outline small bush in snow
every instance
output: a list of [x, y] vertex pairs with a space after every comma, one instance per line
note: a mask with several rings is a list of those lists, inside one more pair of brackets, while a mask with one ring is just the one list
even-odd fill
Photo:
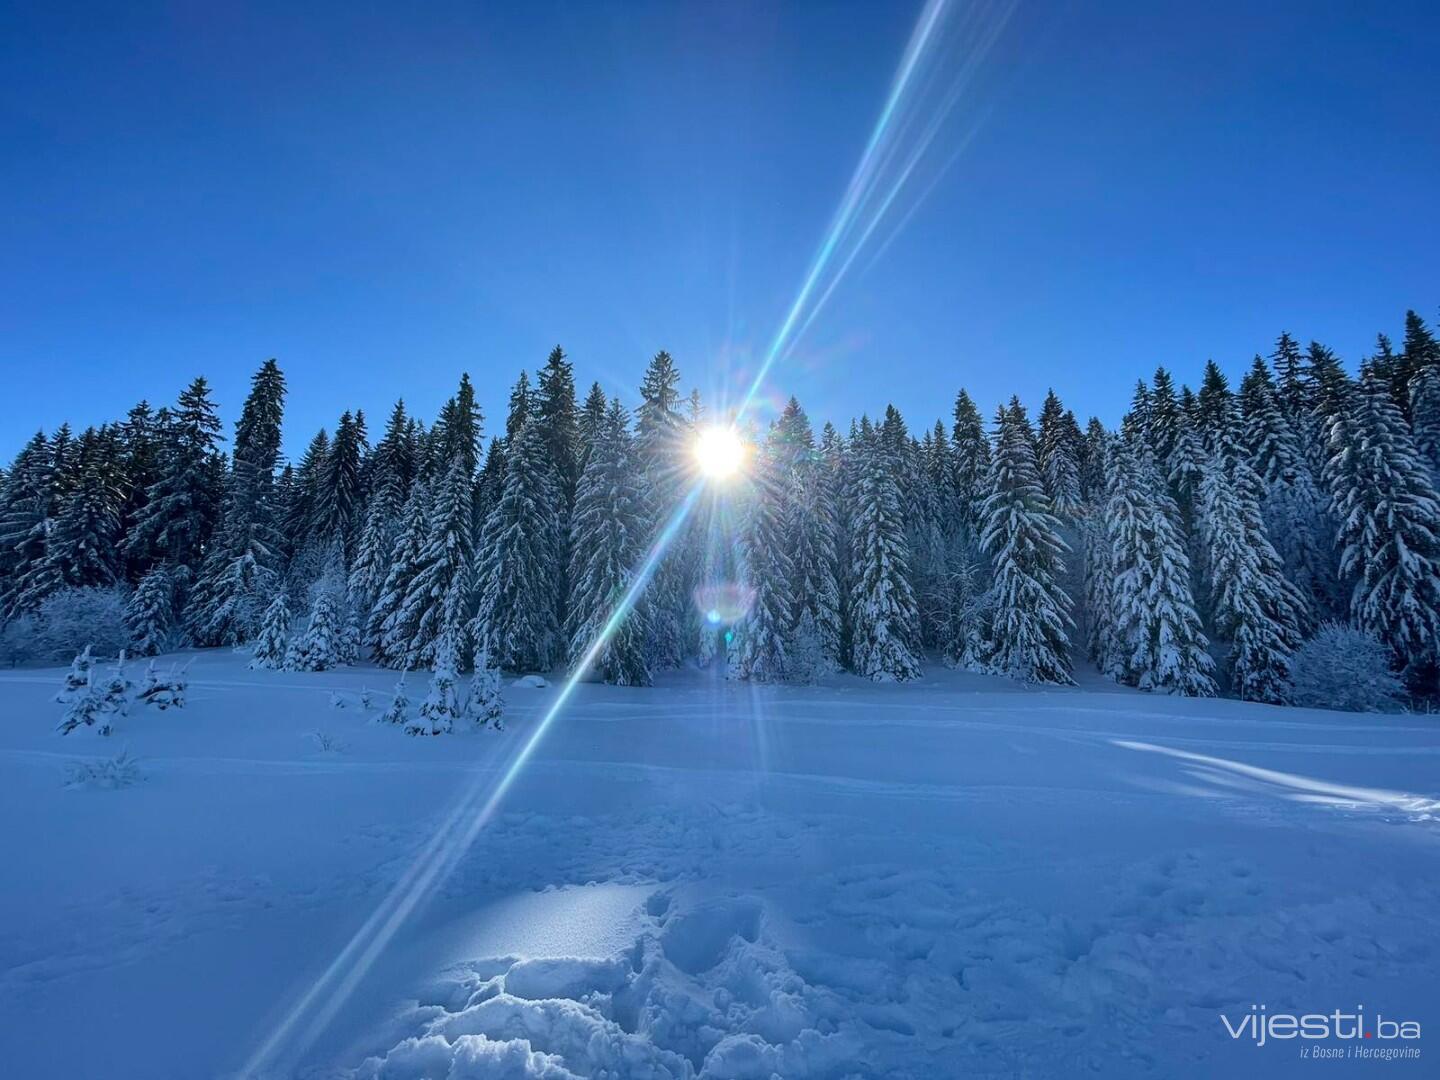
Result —
[[108, 735], [110, 731], [110, 714], [105, 707], [106, 697], [95, 683], [94, 667], [86, 671], [84, 684], [70, 695], [57, 729], [63, 736], [82, 728], [95, 731], [101, 735]]
[[140, 781], [142, 777], [137, 760], [131, 756], [127, 750], [114, 757], [89, 760], [68, 762], [65, 767], [65, 786], [107, 789], [119, 789], [129, 787]]
[[310, 737], [320, 752], [325, 753], [342, 753], [346, 748], [347, 744], [335, 736], [319, 730], [312, 733]]
[[136, 696], [136, 700], [143, 704], [156, 707], [162, 711], [172, 707], [183, 707], [188, 682], [185, 669], [172, 667], [170, 672], [162, 675], [156, 668], [155, 662], [151, 660], [148, 665], [139, 691]]
[[36, 613], [36, 660], [63, 660], [91, 644], [100, 656], [114, 656], [130, 645], [131, 633], [126, 621], [127, 593], [119, 587], [63, 588], [45, 599]]
[[1292, 657], [1287, 699], [1291, 705], [1357, 712], [1394, 712], [1400, 709], [1404, 691], [1402, 682], [1392, 669], [1392, 655], [1374, 635], [1340, 623], [1327, 622]]
[[0, 628], [0, 662], [12, 666], [39, 660], [37, 639], [38, 625], [33, 616], [23, 615], [13, 619]]
[[347, 701], [343, 694], [337, 691], [331, 691], [329, 695], [329, 701], [332, 708], [339, 709], [344, 709], [347, 705]]
[[86, 645], [72, 660], [71, 666], [64, 678], [61, 688], [52, 700], [62, 704], [69, 704], [82, 693], [88, 691], [90, 683], [89, 675], [94, 663], [90, 645]]
[[359, 692], [358, 703], [360, 708], [367, 713], [373, 711], [374, 707], [374, 694], [366, 687]]

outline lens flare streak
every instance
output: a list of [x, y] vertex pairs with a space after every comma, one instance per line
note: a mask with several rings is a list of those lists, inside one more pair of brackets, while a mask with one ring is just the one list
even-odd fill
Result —
[[[748, 410], [773, 366], [794, 349], [897, 202], [1014, 10], [1015, 0], [966, 5], [964, 19], [952, 15], [952, 0], [927, 0], [906, 48], [883, 107], [824, 238], [793, 301], [761, 361], [737, 411], [737, 418]], [[973, 129], [924, 190], [922, 201], [972, 138]], [[963, 58], [951, 65], [952, 54], [963, 47]], [[914, 205], [899, 224], [901, 228], [914, 212]], [[936, 85], [946, 87], [936, 96]]]

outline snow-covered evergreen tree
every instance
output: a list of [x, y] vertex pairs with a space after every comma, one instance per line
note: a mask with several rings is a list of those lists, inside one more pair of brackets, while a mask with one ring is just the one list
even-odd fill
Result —
[[503, 727], [504, 700], [501, 685], [501, 673], [499, 668], [491, 663], [487, 654], [482, 650], [475, 658], [475, 668], [462, 714], [477, 727], [492, 727], [498, 730]]
[[286, 659], [286, 668], [297, 671], [326, 671], [340, 663], [341, 644], [340, 640], [341, 628], [340, 617], [332, 590], [319, 590], [312, 605], [306, 629], [291, 642]]
[[292, 616], [284, 593], [278, 593], [266, 609], [259, 632], [251, 645], [250, 668], [279, 669], [285, 667]]
[[443, 635], [434, 650], [434, 666], [427, 696], [419, 708], [417, 718], [405, 726], [406, 733], [414, 735], [434, 735], [450, 733], [461, 713], [457, 687], [457, 647], [449, 635]]
[[954, 484], [961, 524], [978, 535], [983, 517], [983, 504], [989, 493], [990, 459], [990, 446], [985, 434], [983, 419], [977, 407], [966, 391], [962, 389], [958, 393], [953, 413], [952, 454], [955, 475]]
[[566, 630], [569, 662], [577, 666], [596, 640], [604, 642], [591, 667], [604, 682], [620, 685], [650, 685], [645, 648], [648, 624], [647, 605], [641, 600], [615, 626], [606, 629], [619, 601], [628, 591], [645, 555], [644, 542], [649, 528], [642, 475], [637, 467], [625, 412], [617, 398], [608, 408], [604, 426], [595, 432], [578, 488], [571, 524], [571, 599]]
[[401, 514], [401, 527], [391, 552], [385, 581], [369, 614], [364, 637], [377, 662], [393, 667], [414, 667], [418, 612], [406, 604], [413, 584], [422, 567], [430, 519], [430, 497], [428, 487], [422, 482], [416, 482]]
[[161, 560], [190, 573], [197, 570], [220, 515], [224, 483], [224, 461], [218, 451], [220, 424], [205, 378], [196, 378], [181, 395], [164, 431], [158, 478], [148, 492], [144, 513], [123, 543], [128, 554]]
[[865, 419], [850, 449], [858, 457], [852, 505], [850, 618], [852, 667], [859, 674], [877, 681], [901, 681], [918, 677], [922, 671], [918, 655], [919, 613], [909, 576], [908, 553], [898, 491], [892, 473], [892, 461]]
[[1078, 458], [1071, 428], [1074, 423], [1073, 415], [1069, 417], [1052, 389], [1047, 394], [1040, 417], [1037, 447], [1037, 461], [1043, 486], [1052, 514], [1064, 521], [1073, 518], [1081, 509], [1081, 490]]
[[1363, 378], [1329, 426], [1327, 476], [1339, 525], [1340, 570], [1353, 585], [1349, 601], [1352, 620], [1359, 629], [1374, 633], [1400, 657], [1415, 684], [1429, 688], [1440, 653], [1440, 510], [1436, 490], [1386, 384], [1373, 373]]
[[1101, 668], [1127, 684], [1144, 689], [1194, 696], [1214, 695], [1213, 663], [1192, 596], [1189, 560], [1175, 522], [1176, 513], [1151, 462], [1151, 447], [1121, 438], [1111, 448], [1111, 488], [1104, 512], [1104, 609], [1096, 612], [1096, 618], [1109, 624], [1100, 632], [1105, 660]]
[[24, 587], [33, 574], [46, 564], [47, 543], [56, 507], [54, 450], [44, 432], [37, 432], [15, 458], [0, 487], [0, 625], [34, 608], [38, 602], [27, 599]]
[[842, 605], [839, 575], [839, 542], [834, 489], [823, 463], [809, 462], [794, 473], [788, 505], [789, 519], [786, 523], [787, 550], [792, 552], [795, 612], [793, 622], [797, 626], [807, 618], [813, 626], [822, 671], [837, 671], [843, 660], [841, 619]]
[[[649, 499], [647, 547], [657, 538], [679, 508], [685, 475], [682, 463], [686, 461], [685, 435], [687, 428], [679, 386], [680, 375], [670, 355], [662, 350], [650, 361], [640, 387], [641, 402], [636, 415], [635, 450], [638, 463], [644, 475]], [[670, 550], [660, 558], [645, 594], [650, 623], [646, 658], [652, 670], [678, 667], [687, 654], [687, 630], [692, 609], [690, 571], [681, 552]]]
[[1282, 573], [1281, 560], [1266, 536], [1255, 494], [1260, 482], [1246, 462], [1238, 458], [1227, 463], [1217, 456], [1207, 467], [1201, 479], [1197, 515], [1205, 553], [1205, 575], [1211, 594], [1211, 623], [1215, 636], [1230, 645], [1229, 668], [1232, 689], [1242, 700], [1283, 702], [1291, 655], [1300, 643], [1307, 616], [1304, 598]]
[[156, 566], [146, 573], [128, 600], [125, 613], [125, 620], [131, 636], [131, 649], [138, 656], [152, 656], [172, 648], [175, 643], [173, 586], [168, 569], [163, 566]]
[[37, 605], [53, 588], [113, 585], [120, 577], [121, 562], [118, 550], [119, 513], [122, 500], [118, 433], [110, 426], [85, 431], [77, 442], [72, 465], [75, 474], [72, 488], [60, 503], [59, 513], [46, 541], [45, 566], [41, 574], [22, 584], [26, 607]]
[[786, 648], [794, 622], [796, 604], [793, 589], [795, 570], [786, 533], [785, 507], [782, 502], [782, 465], [778, 458], [783, 450], [772, 445], [756, 458], [752, 468], [753, 491], [747, 505], [740, 540], [740, 554], [752, 600], [745, 617], [735, 628], [739, 643], [737, 676], [760, 682], [782, 681], [787, 675]]
[[471, 536], [473, 481], [465, 457], [457, 456], [437, 482], [430, 508], [424, 543], [419, 555], [416, 571], [408, 586], [397, 620], [406, 632], [405, 655], [408, 663], [424, 666], [433, 662], [436, 645], [442, 635], [448, 635], [452, 646], [457, 650], [457, 663], [463, 663], [467, 653], [465, 633], [472, 614], [474, 544]]
[[1028, 682], [1071, 683], [1068, 632], [1070, 626], [1069, 601], [1060, 583], [1064, 570], [1062, 556], [1065, 546], [1059, 534], [1059, 523], [1050, 512], [1036, 463], [1033, 432], [1023, 406], [1013, 397], [1008, 408], [998, 411], [990, 494], [985, 504], [982, 543], [994, 566], [995, 611], [992, 619], [989, 664], [997, 671]]
[[406, 673], [402, 672], [401, 676], [397, 682], [389, 704], [379, 717], [379, 722], [403, 726], [408, 724], [408, 711], [410, 703], [406, 691]]
[[477, 570], [478, 609], [471, 631], [476, 649], [484, 649], [500, 666], [511, 669], [550, 670], [557, 653], [558, 629], [555, 624], [554, 589], [557, 581], [556, 510], [558, 496], [541, 429], [528, 424], [518, 432], [508, 451], [504, 485], [499, 499], [487, 517], [482, 535]]
[[262, 612], [277, 587], [281, 548], [275, 475], [279, 454], [285, 385], [283, 375], [274, 359], [266, 361], [252, 379], [252, 388], [236, 426], [234, 457], [226, 491], [223, 520], [207, 554], [190, 605], [189, 622], [194, 639], [205, 644], [228, 645], [251, 639], [257, 631]]

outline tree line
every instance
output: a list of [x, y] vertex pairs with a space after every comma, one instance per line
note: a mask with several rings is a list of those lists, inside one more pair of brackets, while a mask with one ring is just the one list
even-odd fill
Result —
[[[1418, 695], [1433, 695], [1440, 648], [1440, 345], [1413, 311], [1398, 352], [1383, 335], [1353, 376], [1329, 348], [1283, 335], [1234, 388], [1211, 361], [1193, 391], [1162, 368], [1140, 382], [1118, 431], [1092, 418], [1084, 428], [1052, 390], [1034, 422], [1016, 397], [986, 420], [963, 389], [949, 419], [915, 434], [896, 408], [817, 432], [794, 398], [765, 430], [745, 430], [752, 454], [743, 481], [717, 497], [691, 497], [690, 447], [706, 410], [664, 351], [649, 362], [633, 413], [596, 383], [580, 401], [571, 363], [560, 348], [513, 385], [503, 429], [488, 438], [468, 375], [428, 426], [398, 401], [373, 444], [363, 412], [346, 412], [292, 463], [280, 458], [286, 380], [273, 359], [256, 371], [226, 452], [217, 408], [202, 377], [160, 410], [141, 402], [122, 420], [83, 431], [36, 432], [0, 477], [0, 622], [14, 644], [101, 599], [123, 619], [127, 647], [144, 654], [179, 646], [249, 646], [266, 665], [320, 668], [365, 657], [398, 670], [481, 664], [534, 672], [576, 663], [603, 636], [593, 672], [610, 683], [647, 685], [653, 672], [725, 654], [734, 677], [805, 682], [841, 668], [879, 681], [916, 678], [925, 658], [1039, 683], [1070, 683], [1080, 653], [1118, 682], [1154, 691], [1292, 701], [1297, 654], [1310, 642], [1381, 658]], [[663, 531], [663, 550], [635, 608], [615, 623], [614, 609]], [[696, 598], [727, 587], [744, 601], [721, 620]]]

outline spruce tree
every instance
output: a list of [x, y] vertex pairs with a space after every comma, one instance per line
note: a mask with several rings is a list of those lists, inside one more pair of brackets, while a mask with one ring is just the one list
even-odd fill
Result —
[[163, 566], [156, 566], [145, 574], [128, 600], [125, 612], [125, 621], [130, 634], [131, 650], [136, 656], [151, 656], [166, 651], [175, 644], [174, 609], [174, 590], [169, 571]]
[[455, 641], [445, 634], [435, 646], [433, 670], [426, 699], [421, 705], [415, 720], [405, 726], [406, 733], [414, 735], [436, 735], [451, 733], [461, 713], [457, 687], [458, 650]]
[[369, 613], [379, 598], [391, 568], [391, 557], [399, 531], [402, 508], [401, 481], [397, 471], [376, 471], [377, 486], [369, 499], [348, 579], [348, 585], [351, 602], [357, 609]]
[[1281, 560], [1267, 537], [1255, 495], [1260, 482], [1244, 459], [1226, 460], [1217, 454], [1203, 471], [1198, 494], [1197, 516], [1205, 554], [1205, 576], [1211, 592], [1211, 624], [1216, 637], [1230, 644], [1229, 665], [1232, 690], [1243, 700], [1282, 703], [1289, 674], [1289, 657], [1300, 644], [1308, 616], [1304, 596], [1283, 576]]
[[876, 681], [902, 681], [920, 676], [921, 668], [918, 656], [919, 613], [909, 575], [909, 559], [899, 493], [893, 477], [893, 462], [865, 418], [851, 449], [856, 457], [856, 471], [850, 500], [853, 516], [849, 605], [851, 662], [856, 673]]
[[1340, 571], [1352, 585], [1349, 608], [1356, 627], [1376, 634], [1408, 668], [1412, 683], [1429, 689], [1440, 654], [1440, 506], [1434, 486], [1385, 382], [1372, 372], [1349, 392], [1345, 407], [1332, 419], [1328, 434], [1329, 461], [1326, 472], [1339, 525]]
[[482, 650], [475, 658], [475, 668], [462, 714], [477, 727], [503, 729], [504, 702], [500, 669], [491, 663], [487, 654]]
[[76, 482], [64, 499], [46, 545], [46, 570], [21, 586], [27, 598], [23, 606], [34, 606], [58, 584], [75, 587], [104, 586], [115, 583], [120, 578], [120, 560], [117, 548], [120, 506], [122, 501], [118, 440], [113, 428], [88, 429], [78, 441], [75, 460]]
[[477, 649], [484, 649], [502, 668], [549, 671], [556, 656], [558, 632], [555, 622], [554, 588], [557, 577], [556, 526], [558, 493], [542, 432], [535, 424], [525, 424], [508, 450], [505, 480], [500, 497], [485, 521], [477, 570], [478, 611], [471, 632]]
[[576, 465], [578, 475], [582, 474], [589, 461], [592, 450], [604, 431], [609, 406], [609, 402], [599, 382], [593, 382], [578, 417], [577, 445], [578, 459]]
[[1095, 618], [1109, 622], [1104, 632], [1106, 662], [1103, 669], [1121, 681], [1144, 689], [1193, 696], [1214, 695], [1213, 664], [1192, 596], [1189, 559], [1174, 520], [1176, 515], [1153, 464], [1149, 446], [1135, 447], [1122, 438], [1112, 449], [1110, 495], [1104, 510], [1107, 582], [1103, 608]]
[[236, 426], [233, 461], [227, 489], [222, 524], [207, 555], [190, 607], [189, 620], [195, 640], [205, 644], [232, 645], [253, 638], [267, 602], [278, 584], [281, 544], [275, 476], [279, 453], [286, 382], [274, 359], [266, 361], [252, 379], [252, 387]]
[[[123, 495], [119, 513], [118, 535], [122, 538], [128, 537], [144, 516], [150, 488], [158, 480], [162, 446], [162, 433], [169, 420], [168, 410], [154, 413], [147, 402], [142, 401], [131, 409], [121, 427], [121, 487]], [[124, 577], [133, 582], [141, 580], [154, 563], [153, 553], [125, 548], [122, 552]]]
[[620, 685], [650, 685], [645, 653], [648, 616], [645, 603], [636, 604], [617, 624], [609, 625], [619, 601], [627, 593], [645, 555], [644, 540], [648, 526], [643, 479], [637, 467], [626, 413], [617, 398], [608, 408], [604, 427], [595, 433], [578, 487], [574, 514], [571, 519], [570, 572], [572, 594], [566, 627], [569, 663], [576, 666], [596, 641], [604, 641], [591, 669], [605, 682]]
[[1023, 406], [1013, 397], [1008, 408], [998, 411], [990, 494], [985, 504], [982, 545], [994, 564], [996, 602], [989, 661], [994, 670], [1028, 682], [1071, 683], [1067, 630], [1071, 626], [1069, 600], [1060, 584], [1064, 569], [1059, 523], [1051, 514], [1036, 464], [1033, 433]]
[[1413, 436], [1417, 451], [1429, 471], [1433, 481], [1440, 477], [1440, 366], [1430, 365], [1419, 370], [1410, 380], [1408, 393]]
[[392, 667], [410, 668], [416, 666], [415, 646], [417, 631], [415, 620], [418, 613], [406, 603], [414, 581], [421, 569], [430, 518], [430, 491], [424, 482], [416, 481], [401, 515], [401, 527], [391, 551], [386, 578], [368, 615], [364, 638], [377, 662]]
[[471, 530], [471, 500], [473, 481], [464, 456], [457, 456], [437, 483], [431, 503], [423, 546], [397, 618], [408, 635], [404, 654], [409, 665], [428, 666], [435, 658], [435, 649], [442, 636], [448, 637], [448, 646], [456, 649], [456, 663], [464, 663], [467, 652], [465, 633], [472, 614], [474, 545]]
[[0, 487], [0, 625], [27, 611], [20, 585], [45, 563], [47, 541], [56, 505], [54, 490], [54, 456], [51, 444], [43, 432], [37, 432], [15, 458]]
[[782, 437], [772, 441], [754, 461], [752, 477], [753, 486], [740, 539], [740, 552], [747, 584], [752, 593], [749, 610], [736, 629], [739, 641], [737, 675], [759, 682], [781, 681], [787, 677], [786, 649], [794, 623], [795, 610], [794, 579], [795, 570], [786, 533], [786, 517], [781, 479], [784, 457], [795, 448], [786, 446]]
[[[679, 388], [679, 373], [670, 355], [662, 350], [650, 361], [641, 384], [641, 402], [636, 415], [635, 446], [638, 464], [645, 478], [649, 496], [649, 530], [646, 547], [657, 540], [679, 508], [685, 475], [682, 463], [686, 461], [684, 441], [687, 428]], [[650, 618], [647, 658], [652, 669], [678, 667], [687, 654], [687, 628], [692, 607], [689, 568], [673, 549], [661, 556], [646, 594]]]
[[361, 486], [361, 464], [365, 446], [364, 416], [356, 416], [347, 411], [340, 417], [318, 480], [318, 498], [314, 509], [317, 538], [326, 547], [333, 539], [339, 539], [348, 558], [358, 533], [363, 497]]
[[786, 550], [793, 553], [794, 581], [794, 616], [792, 622], [797, 627], [807, 619], [812, 626], [821, 666], [826, 671], [838, 670], [842, 662], [842, 597], [839, 572], [840, 552], [834, 489], [823, 462], [813, 462], [793, 475], [789, 505], [789, 518], [786, 524]]
[[326, 463], [330, 456], [330, 437], [323, 427], [313, 436], [292, 476], [287, 498], [281, 504], [281, 528], [292, 552], [298, 549], [303, 541], [321, 532], [320, 502]]
[[292, 618], [290, 610], [283, 593], [278, 593], [266, 609], [259, 631], [251, 646], [250, 668], [280, 669], [284, 667], [288, 650], [288, 640]]
[[1047, 394], [1040, 417], [1038, 440], [1038, 464], [1045, 493], [1053, 514], [1064, 521], [1073, 518], [1081, 509], [1081, 494], [1079, 467], [1064, 408], [1052, 389]]
[[306, 628], [292, 643], [287, 653], [285, 667], [297, 671], [326, 671], [340, 664], [341, 616], [337, 609], [333, 594], [328, 590], [318, 590], [311, 608]]
[[224, 483], [224, 461], [218, 451], [220, 424], [205, 378], [196, 378], [182, 393], [165, 429], [158, 477], [149, 489], [144, 512], [124, 541], [127, 554], [163, 560], [187, 576], [197, 571], [220, 515]]
[[954, 409], [954, 425], [952, 433], [952, 459], [954, 463], [954, 486], [961, 523], [977, 535], [981, 526], [983, 504], [988, 495], [990, 464], [990, 446], [985, 434], [983, 420], [979, 411], [966, 391], [962, 389], [958, 393]]

